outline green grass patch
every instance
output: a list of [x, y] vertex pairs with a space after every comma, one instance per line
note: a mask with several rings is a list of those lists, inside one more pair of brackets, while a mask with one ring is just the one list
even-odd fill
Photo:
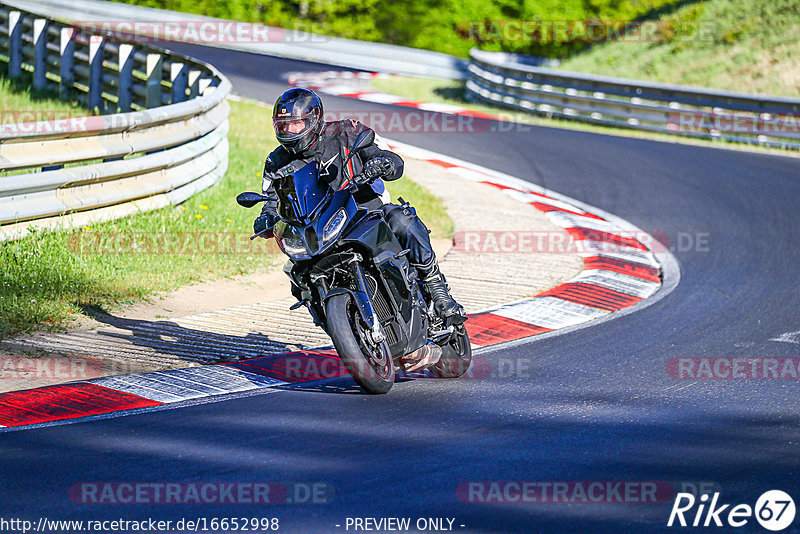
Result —
[[[277, 145], [271, 129], [271, 111], [250, 101], [231, 101], [229, 166], [225, 177], [216, 185], [191, 198], [183, 204], [73, 231], [43, 231], [21, 240], [0, 244], [0, 338], [40, 330], [60, 330], [85, 309], [93, 307], [112, 311], [195, 281], [234, 276], [271, 268], [286, 259], [280, 254], [268, 254], [265, 240], [249, 241], [253, 219], [258, 215], [258, 207], [248, 210], [236, 205], [235, 196], [243, 190], [259, 190], [264, 157]], [[407, 179], [391, 185], [394, 197], [401, 195], [413, 202], [436, 236], [452, 234], [452, 222], [443, 212], [440, 202], [424, 189]], [[10, 84], [0, 84], [0, 97], [6, 103], [5, 92], [17, 99], [14, 105], [59, 110], [74, 108], [28, 94], [15, 92]]]
[[597, 45], [562, 62], [561, 69], [575, 71], [762, 94], [800, 96], [800, 49], [797, 44], [800, 33], [800, 0], [709, 0], [705, 2], [691, 3], [663, 15], [660, 19], [662, 29], [654, 42], [610, 42]]
[[39, 116], [44, 116], [43, 120], [51, 120], [51, 118], [60, 118], [67, 114], [67, 116], [84, 116], [90, 114], [75, 101], [69, 102], [59, 100], [56, 92], [51, 90], [35, 91], [31, 88], [31, 77], [29, 73], [24, 73], [20, 80], [12, 80], [5, 77], [0, 77], [0, 111], [3, 115], [3, 124], [8, 123], [8, 119], [21, 116], [25, 119], [27, 113], [33, 113]]

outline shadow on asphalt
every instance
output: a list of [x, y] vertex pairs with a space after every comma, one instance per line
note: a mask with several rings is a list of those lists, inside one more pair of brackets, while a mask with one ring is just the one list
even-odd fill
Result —
[[130, 332], [130, 334], [111, 331], [98, 331], [97, 336], [118, 339], [161, 353], [171, 355], [183, 360], [199, 363], [211, 363], [230, 362], [288, 352], [297, 350], [297, 346], [273, 340], [267, 335], [253, 333], [242, 336], [223, 334], [188, 328], [169, 321], [151, 321], [118, 317], [99, 307], [89, 306], [82, 306], [84, 314], [99, 322], [118, 329]]

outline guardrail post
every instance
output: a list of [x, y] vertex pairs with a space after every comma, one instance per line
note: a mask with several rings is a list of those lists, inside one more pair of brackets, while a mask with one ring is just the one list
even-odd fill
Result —
[[170, 77], [172, 84], [171, 102], [174, 103], [182, 102], [186, 100], [186, 91], [188, 83], [188, 67], [183, 63], [174, 62], [170, 64]]
[[9, 68], [8, 73], [10, 78], [15, 78], [21, 76], [22, 56], [22, 35], [23, 25], [22, 16], [19, 11], [10, 11], [8, 17], [9, 58]]
[[88, 102], [90, 111], [96, 108], [101, 111], [103, 110], [102, 90], [104, 53], [105, 49], [103, 37], [95, 35], [90, 37], [89, 50], [89, 65], [90, 69], [89, 90], [89, 97]]
[[201, 77], [202, 73], [200, 70], [190, 70], [188, 74], [188, 79], [189, 99], [192, 99], [200, 95], [199, 85], [199, 81]]
[[60, 54], [61, 58], [60, 73], [60, 94], [62, 99], [68, 98], [71, 93], [74, 82], [74, 60], [75, 44], [73, 38], [74, 29], [70, 27], [61, 28], [60, 37]]
[[35, 19], [33, 26], [34, 58], [34, 66], [33, 89], [44, 89], [47, 82], [47, 31], [48, 21], [45, 19]]
[[201, 77], [198, 82], [199, 92], [199, 96], [205, 95], [207, 90], [211, 87], [212, 80], [205, 77]]
[[127, 112], [131, 110], [132, 100], [133, 73], [134, 61], [133, 55], [134, 51], [133, 45], [129, 44], [119, 44], [119, 55], [118, 62], [119, 66], [118, 107], [120, 112]]
[[145, 107], [149, 109], [162, 106], [161, 95], [161, 88], [163, 61], [163, 55], [155, 53], [148, 53], [146, 60], [146, 77], [145, 100]]

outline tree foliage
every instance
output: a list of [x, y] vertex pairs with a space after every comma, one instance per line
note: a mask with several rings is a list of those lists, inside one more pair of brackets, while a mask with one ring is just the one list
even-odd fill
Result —
[[[127, 3], [250, 22], [259, 22], [288, 29], [294, 29], [340, 37], [382, 42], [432, 50], [466, 57], [471, 47], [549, 57], [562, 57], [586, 47], [593, 42], [615, 36], [597, 33], [599, 28], [613, 27], [634, 19], [649, 18], [657, 11], [675, 4], [685, 4], [688, 0], [404, 0], [397, 2], [380, 2], [372, 0], [230, 0], [223, 2], [216, 0], [126, 0]], [[586, 36], [586, 23], [593, 23], [593, 35]], [[598, 25], [591, 21], [604, 21]]]

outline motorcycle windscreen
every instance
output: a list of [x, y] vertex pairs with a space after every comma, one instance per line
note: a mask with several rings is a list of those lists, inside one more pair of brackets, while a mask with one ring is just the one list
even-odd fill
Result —
[[297, 171], [293, 173], [292, 180], [293, 190], [289, 196], [294, 197], [289, 199], [295, 215], [293, 218], [299, 221], [308, 220], [310, 216], [325, 199], [329, 190], [329, 186], [325, 183], [319, 180], [318, 173], [318, 162], [312, 161]]
[[282, 218], [303, 223], [308, 222], [312, 213], [325, 199], [329, 190], [328, 184], [319, 181], [319, 165], [315, 160], [294, 172], [275, 187], [279, 200], [279, 210]]

